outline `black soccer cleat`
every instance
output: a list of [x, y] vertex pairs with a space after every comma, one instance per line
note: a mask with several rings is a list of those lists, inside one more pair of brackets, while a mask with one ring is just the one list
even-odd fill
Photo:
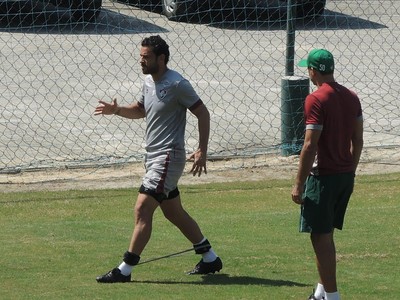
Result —
[[198, 264], [197, 264], [193, 270], [188, 272], [187, 274], [190, 275], [195, 275], [208, 274], [218, 272], [221, 270], [223, 265], [221, 260], [218, 256], [213, 262], [207, 263], [203, 261], [203, 259], [202, 258]]
[[103, 275], [96, 278], [97, 282], [102, 283], [120, 283], [131, 282], [131, 274], [130, 274], [126, 276], [120, 273], [122, 272], [117, 268], [114, 268], [114, 269]]

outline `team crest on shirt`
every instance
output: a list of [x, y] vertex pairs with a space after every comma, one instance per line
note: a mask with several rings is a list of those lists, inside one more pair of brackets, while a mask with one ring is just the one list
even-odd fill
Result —
[[167, 94], [167, 90], [165, 89], [161, 89], [159, 92], [159, 96], [161, 100], [164, 99]]

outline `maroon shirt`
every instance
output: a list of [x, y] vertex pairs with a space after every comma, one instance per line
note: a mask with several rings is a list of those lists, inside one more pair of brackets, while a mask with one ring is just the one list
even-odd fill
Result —
[[362, 109], [359, 99], [356, 94], [343, 86], [335, 82], [322, 84], [317, 90], [306, 97], [305, 104], [305, 117], [306, 129], [321, 130], [321, 135], [319, 140], [316, 160], [311, 173], [318, 175], [324, 175], [351, 172], [355, 171], [354, 168], [352, 155], [350, 151], [351, 147], [351, 139], [355, 128], [356, 122], [362, 120]]

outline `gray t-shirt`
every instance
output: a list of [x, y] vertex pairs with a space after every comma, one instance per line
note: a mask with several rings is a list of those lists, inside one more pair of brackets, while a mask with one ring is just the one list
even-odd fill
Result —
[[159, 81], [154, 82], [151, 75], [146, 75], [142, 90], [142, 96], [139, 103], [143, 105], [146, 113], [146, 152], [152, 152], [170, 149], [184, 150], [185, 143], [184, 138], [186, 122], [186, 113], [187, 109], [192, 107], [201, 100], [194, 90], [189, 81], [182, 77], [178, 72], [168, 69]]

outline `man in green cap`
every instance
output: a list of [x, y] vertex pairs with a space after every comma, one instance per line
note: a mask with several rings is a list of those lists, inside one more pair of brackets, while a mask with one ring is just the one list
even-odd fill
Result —
[[306, 97], [304, 106], [306, 131], [296, 178], [292, 191], [292, 200], [297, 204], [301, 205], [300, 224], [300, 232], [310, 232], [311, 242], [315, 253], [319, 279], [316, 289], [308, 299], [315, 299], [336, 300], [340, 299], [336, 279], [336, 252], [333, 234], [335, 228], [342, 230], [346, 210], [354, 185], [354, 179], [363, 146], [363, 120], [361, 104], [356, 94], [335, 81], [333, 73], [335, 68], [333, 55], [325, 49], [316, 49], [311, 51], [306, 59], [300, 61], [299, 66], [307, 67], [310, 79], [318, 89]]

